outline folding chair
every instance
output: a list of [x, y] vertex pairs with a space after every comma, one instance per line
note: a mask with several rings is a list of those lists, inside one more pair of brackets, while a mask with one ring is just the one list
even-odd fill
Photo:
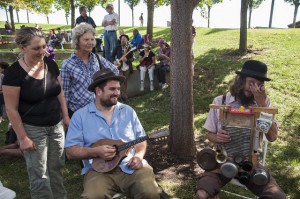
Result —
[[[262, 159], [262, 166], [265, 166], [266, 161], [266, 157], [268, 148], [268, 141], [264, 134], [263, 136], [263, 151], [262, 156], [263, 154]], [[246, 186], [242, 184], [235, 178], [233, 178], [229, 183], [240, 187], [246, 189], [244, 190], [248, 190]], [[248, 197], [235, 193], [228, 191], [222, 189], [221, 191], [225, 193], [230, 194], [236, 196], [240, 198], [249, 199], [253, 199], [249, 197]], [[260, 197], [256, 196], [254, 197], [257, 199]]]

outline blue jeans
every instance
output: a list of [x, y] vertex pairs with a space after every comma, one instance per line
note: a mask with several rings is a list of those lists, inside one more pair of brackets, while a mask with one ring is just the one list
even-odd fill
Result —
[[104, 42], [105, 58], [109, 61], [113, 63], [112, 53], [116, 46], [117, 42], [117, 36], [116, 31], [105, 31], [104, 36]]
[[63, 126], [61, 121], [59, 123], [53, 126], [47, 127], [40, 127], [24, 124], [24, 128], [28, 136], [34, 143], [37, 149], [33, 151], [24, 151], [23, 154], [26, 162], [28, 175], [29, 177], [31, 195], [32, 199], [67, 199], [67, 193], [64, 187], [63, 183], [63, 179], [62, 172], [65, 165], [65, 160], [64, 145], [65, 139]]

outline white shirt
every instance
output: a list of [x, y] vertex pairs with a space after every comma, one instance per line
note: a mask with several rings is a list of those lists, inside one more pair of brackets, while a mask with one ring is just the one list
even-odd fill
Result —
[[115, 19], [116, 23], [115, 25], [107, 25], [105, 28], [106, 31], [117, 30], [118, 18], [118, 14], [116, 13], [111, 13], [113, 14], [108, 14], [104, 16], [104, 18], [102, 22], [103, 23], [107, 21], [113, 21], [111, 20]]

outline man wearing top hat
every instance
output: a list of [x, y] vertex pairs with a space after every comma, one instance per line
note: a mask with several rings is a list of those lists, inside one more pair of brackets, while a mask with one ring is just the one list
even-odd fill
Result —
[[[244, 63], [241, 71], [236, 71], [237, 75], [227, 94], [219, 96], [214, 99], [213, 104], [225, 105], [229, 105], [234, 108], [237, 108], [241, 106], [247, 107], [252, 106], [267, 107], [271, 106], [270, 98], [266, 95], [266, 90], [263, 82], [272, 80], [267, 77], [267, 65], [261, 62], [254, 60], [249, 60]], [[196, 193], [196, 199], [218, 198], [217, 194], [220, 192], [221, 188], [227, 184], [232, 179], [224, 177], [221, 173], [214, 171], [205, 171], [197, 182]], [[218, 110], [214, 109], [210, 109], [207, 119], [203, 127], [208, 131], [208, 139], [215, 144], [222, 144], [230, 142], [231, 139], [228, 133], [224, 130], [222, 130]], [[277, 184], [274, 178], [271, 177], [269, 182], [265, 185], [255, 185], [252, 181], [245, 185], [247, 188], [260, 198], [279, 199], [286, 198], [285, 194]], [[268, 141], [272, 142], [277, 139], [278, 133], [277, 122], [273, 121], [269, 130], [265, 135]]]
[[120, 163], [112, 170], [108, 172], [99, 172], [91, 165], [94, 158], [101, 159], [106, 161], [111, 160], [116, 156], [116, 147], [108, 144], [92, 147], [95, 142], [102, 139], [121, 140], [126, 143], [145, 136], [146, 134], [139, 120], [135, 111], [127, 105], [118, 102], [118, 98], [120, 94], [120, 85], [126, 78], [122, 76], [117, 76], [108, 68], [96, 72], [93, 76], [93, 82], [89, 85], [88, 90], [95, 93], [97, 99], [75, 112], [69, 125], [65, 146], [68, 159], [76, 159], [83, 160], [84, 166], [81, 173], [84, 177], [84, 190], [81, 197], [86, 199], [103, 198], [111, 198], [116, 193], [123, 192], [131, 198], [146, 199], [159, 199], [158, 185], [155, 181], [153, 170], [144, 158], [146, 151], [146, 140], [135, 145], [124, 159], [120, 160]]
[[106, 10], [108, 14], [104, 16], [104, 18], [102, 22], [102, 26], [105, 28], [104, 35], [104, 48], [105, 58], [110, 61], [113, 62], [112, 53], [115, 48], [117, 44], [117, 32], [116, 34], [118, 23], [118, 14], [114, 12], [114, 8], [112, 4], [107, 4], [106, 9]]

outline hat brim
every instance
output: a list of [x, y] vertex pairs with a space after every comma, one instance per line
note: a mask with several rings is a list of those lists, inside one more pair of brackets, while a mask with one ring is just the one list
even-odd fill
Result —
[[126, 78], [124, 76], [118, 75], [120, 76], [110, 77], [103, 78], [101, 79], [96, 81], [89, 85], [88, 90], [92, 92], [94, 92], [96, 86], [108, 80], [116, 80], [120, 82], [120, 83], [124, 82]]
[[270, 81], [272, 80], [266, 77], [262, 77], [254, 74], [247, 73], [244, 73], [240, 71], [236, 71], [235, 73], [242, 76], [246, 76], [254, 78], [260, 80], [266, 81]]

